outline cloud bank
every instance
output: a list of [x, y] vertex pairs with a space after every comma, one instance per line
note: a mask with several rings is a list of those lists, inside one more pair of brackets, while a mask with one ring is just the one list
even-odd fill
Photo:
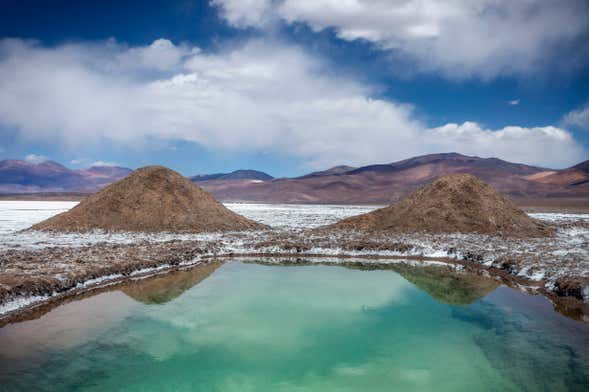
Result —
[[282, 43], [257, 40], [213, 53], [204, 53], [199, 48], [180, 45], [161, 39], [148, 46], [130, 47], [113, 41], [90, 44], [73, 44], [48, 48], [33, 42], [13, 39], [0, 41], [0, 129], [14, 128], [21, 138], [52, 143], [62, 143], [72, 149], [94, 143], [112, 143], [140, 148], [145, 139], [165, 142], [179, 140], [197, 143], [215, 151], [250, 151], [267, 152], [296, 158], [312, 169], [338, 164], [358, 165], [379, 162], [388, 162], [418, 154], [451, 151], [541, 165], [560, 167], [579, 162], [587, 154], [565, 129], [550, 126], [529, 128], [514, 126], [492, 131], [474, 122], [429, 128], [414, 117], [412, 105], [374, 98], [376, 87], [331, 73], [329, 66], [298, 47]]
[[304, 23], [316, 31], [334, 29], [339, 38], [350, 41], [359, 39], [367, 41], [384, 50], [391, 50], [413, 60], [422, 71], [439, 71], [453, 77], [473, 77], [491, 78], [501, 74], [524, 74], [541, 67], [554, 66], [559, 54], [566, 55], [566, 61], [570, 62], [577, 51], [569, 50], [571, 45], [583, 46], [589, 31], [589, 3], [581, 0], [560, 1], [530, 0], [521, 1], [503, 0], [345, 0], [212, 0], [228, 23], [236, 27], [252, 27], [263, 28], [277, 19], [289, 23]]
[[563, 124], [566, 126], [574, 127], [582, 130], [589, 131], [589, 103], [582, 107], [572, 111], [565, 115], [563, 119]]

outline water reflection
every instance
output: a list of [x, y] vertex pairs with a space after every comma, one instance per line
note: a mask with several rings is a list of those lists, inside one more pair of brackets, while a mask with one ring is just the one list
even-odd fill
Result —
[[[349, 261], [347, 268], [318, 265], [303, 261], [289, 261], [294, 267], [235, 262], [201, 267], [125, 284], [77, 302], [70, 302], [34, 320], [14, 324], [0, 330], [0, 385], [7, 390], [217, 390], [443, 390], [571, 390], [586, 385], [589, 372], [589, 326], [568, 320], [552, 311], [549, 301], [500, 286], [492, 280], [439, 267], [396, 264], [367, 266]], [[368, 270], [378, 268], [392, 271]]]
[[211, 274], [222, 264], [218, 262], [214, 262], [209, 264], [200, 266], [186, 270], [173, 271], [166, 274], [150, 278], [130, 282], [121, 286], [119, 289], [130, 297], [144, 304], [164, 304], [182, 295], [184, 292], [208, 277]]
[[[207, 278], [221, 266], [220, 261], [183, 270], [178, 270], [152, 277], [128, 282], [71, 298], [61, 304], [57, 303], [42, 307], [32, 312], [20, 322], [11, 324], [0, 329], [0, 356], [13, 360], [38, 357], [38, 353], [53, 348], [70, 349], [93, 339], [97, 336], [133, 314], [139, 305], [163, 305], [179, 297], [188, 290]], [[396, 272], [405, 279], [426, 292], [433, 298], [442, 303], [452, 305], [468, 305], [492, 292], [498, 285], [495, 280], [471, 274], [460, 273], [448, 268], [436, 266], [418, 266], [401, 263], [395, 264], [367, 264], [359, 262], [346, 262], [345, 267], [350, 269], [365, 270], [388, 270]], [[318, 265], [309, 261], [284, 259], [278, 266], [307, 265]], [[390, 294], [386, 294], [381, 305], [390, 300]], [[250, 260], [249, 263], [264, 264], [261, 260]], [[405, 286], [399, 282], [396, 286], [400, 288]], [[373, 307], [378, 304], [372, 301]]]
[[[499, 284], [496, 280], [486, 277], [470, 273], [459, 272], [449, 267], [437, 266], [418, 266], [401, 263], [396, 264], [381, 265], [380, 269], [387, 269], [397, 272], [407, 280], [426, 292], [433, 298], [439, 302], [450, 305], [468, 305], [484, 297], [497, 288]], [[358, 266], [359, 269], [366, 269], [366, 267]]]
[[477, 274], [458, 271], [450, 266], [442, 265], [434, 265], [412, 261], [407, 263], [403, 261], [382, 263], [373, 260], [368, 263], [361, 260], [339, 260], [335, 262], [326, 261], [322, 263], [318, 263], [311, 260], [299, 259], [289, 259], [285, 258], [278, 261], [274, 260], [270, 262], [259, 260], [243, 260], [243, 262], [276, 266], [291, 266], [334, 265], [352, 269], [368, 271], [377, 270], [396, 272], [408, 281], [426, 292], [438, 302], [450, 305], [468, 305], [485, 296], [494, 290], [499, 286], [499, 282], [494, 279]]
[[0, 328], [0, 365], [5, 361], [28, 361], [32, 359], [43, 360], [45, 352], [54, 349], [70, 349], [88, 342], [129, 317], [143, 304], [163, 304], [178, 297], [187, 290], [205, 279], [219, 267], [222, 263], [214, 262], [206, 265], [197, 266], [187, 270], [178, 270], [165, 274], [128, 282], [70, 298], [63, 302], [43, 306], [27, 314], [16, 322]]

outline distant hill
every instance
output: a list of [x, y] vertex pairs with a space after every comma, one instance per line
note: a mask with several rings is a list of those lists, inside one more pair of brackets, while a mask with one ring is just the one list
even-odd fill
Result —
[[341, 166], [336, 166], [326, 170], [313, 172], [303, 176], [297, 178], [304, 178], [317, 177], [342, 174], [349, 172], [356, 169], [356, 167], [344, 165], [339, 165]]
[[[300, 177], [275, 179], [264, 172], [253, 170], [237, 170], [233, 172], [194, 176], [189, 179], [223, 201], [286, 203], [353, 203], [390, 204], [443, 176], [458, 173], [472, 174], [513, 199], [586, 198], [589, 202], [589, 160], [566, 169], [559, 170], [514, 163], [495, 158], [483, 158], [452, 153], [419, 156], [391, 163], [370, 165], [361, 167], [338, 166], [322, 171], [317, 171]], [[17, 160], [0, 161], [0, 193], [71, 192], [92, 193], [130, 173], [131, 169], [119, 167], [102, 166], [79, 170], [72, 170], [55, 162], [33, 163]]]
[[478, 177], [503, 193], [513, 198], [589, 197], [589, 175], [587, 171], [587, 162], [562, 170], [556, 170], [505, 161], [497, 158], [483, 158], [452, 153], [445, 153], [420, 156], [396, 162], [385, 164], [370, 165], [349, 170], [338, 167], [292, 179], [284, 178], [261, 183], [214, 181], [205, 182], [202, 186], [221, 200], [236, 201], [298, 203], [363, 203], [386, 204], [397, 201], [423, 186], [443, 176], [456, 173], [467, 173]]
[[274, 178], [266, 173], [260, 171], [254, 170], [237, 170], [230, 173], [220, 173], [204, 175], [197, 175], [189, 178], [192, 182], [200, 182], [214, 180], [257, 180], [264, 181], [271, 180]]
[[546, 184], [565, 186], [570, 188], [573, 187], [585, 185], [589, 183], [589, 160], [563, 170], [553, 171], [549, 170], [540, 172], [530, 176], [527, 178], [530, 180]]
[[132, 170], [127, 168], [112, 166], [96, 166], [81, 170], [72, 170], [58, 163], [51, 161], [39, 163], [33, 163], [21, 160], [2, 160], [0, 164], [0, 193], [21, 193], [44, 192], [94, 192], [115, 181], [128, 175]]

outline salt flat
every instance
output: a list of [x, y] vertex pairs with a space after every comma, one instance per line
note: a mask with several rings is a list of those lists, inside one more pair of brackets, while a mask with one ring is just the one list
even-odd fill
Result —
[[[15, 248], [42, 248], [50, 246], [83, 246], [102, 242], [115, 243], [130, 243], [138, 241], [168, 241], [173, 239], [192, 240], [211, 236], [206, 234], [134, 233], [107, 233], [101, 232], [79, 233], [65, 233], [21, 232], [34, 224], [57, 214], [69, 210], [79, 202], [47, 201], [0, 201], [0, 249]], [[379, 206], [335, 205], [302, 205], [225, 203], [228, 208], [246, 217], [280, 230], [303, 230], [333, 223], [347, 217], [368, 212]]]
[[[309, 229], [334, 223], [341, 219], [371, 211], [382, 206], [362, 205], [321, 205], [224, 203], [228, 208], [246, 217], [282, 230], [296, 230]], [[32, 225], [59, 213], [66, 211], [78, 204], [78, 202], [62, 201], [0, 201], [0, 244], [5, 246], [14, 242], [19, 239], [27, 239], [28, 234], [16, 232], [26, 229]], [[589, 214], [547, 213], [530, 213], [532, 217], [550, 222], [565, 224], [575, 222], [589, 222]], [[35, 233], [36, 236], [49, 244], [58, 245], [67, 245], [63, 242], [67, 237], [77, 238], [83, 241], [90, 241], [92, 236], [96, 237], [98, 243], [106, 238], [97, 233], [86, 235], [73, 234], [64, 236], [53, 234], [46, 237], [39, 233]], [[160, 236], [166, 240], [170, 239], [170, 234], [154, 235], [148, 235], [136, 234], [137, 239], [155, 239]], [[119, 236], [105, 235], [115, 241], [119, 238], [122, 242], [129, 242], [129, 234], [125, 234], [125, 239]], [[21, 246], [31, 245], [28, 240], [24, 240]]]
[[[330, 255], [347, 254], [361, 256], [405, 256], [450, 258], [470, 260], [489, 266], [509, 270], [511, 274], [538, 281], [545, 281], [548, 287], [552, 287], [557, 279], [563, 277], [589, 277], [589, 214], [539, 213], [529, 215], [558, 225], [555, 237], [522, 239], [493, 237], [484, 235], [452, 233], [438, 235], [418, 233], [375, 237], [361, 233], [345, 232], [325, 235], [303, 231], [333, 223], [343, 218], [371, 211], [379, 206], [337, 205], [308, 205], [227, 203], [228, 208], [251, 219], [271, 226], [275, 230], [240, 233], [210, 233], [196, 234], [105, 232], [99, 231], [83, 233], [55, 233], [24, 230], [33, 224], [75, 206], [77, 202], [39, 201], [0, 201], [0, 250], [39, 250], [55, 247], [67, 248], [105, 244], [127, 244], [160, 243], [173, 240], [194, 241], [204, 244], [214, 244], [217, 253], [306, 253]], [[398, 248], [394, 243], [405, 244]]]

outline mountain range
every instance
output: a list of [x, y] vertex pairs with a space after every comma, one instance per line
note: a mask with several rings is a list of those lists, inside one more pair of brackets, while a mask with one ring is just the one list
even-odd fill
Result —
[[299, 203], [362, 203], [385, 204], [397, 201], [410, 193], [444, 175], [455, 173], [468, 173], [476, 176], [512, 198], [589, 198], [589, 160], [570, 168], [559, 170], [508, 162], [497, 158], [483, 158], [463, 155], [455, 153], [445, 153], [420, 156], [392, 163], [371, 165], [360, 167], [348, 167], [340, 166], [295, 178], [281, 178], [260, 182], [241, 180], [228, 181], [219, 179], [200, 182], [200, 186], [212, 193], [221, 200], [233, 201]]
[[113, 166], [93, 166], [89, 168], [80, 170], [72, 170], [58, 163], [51, 161], [36, 163], [20, 160], [2, 160], [0, 164], [0, 193], [23, 193], [46, 192], [77, 192], [92, 193], [115, 181], [126, 176], [133, 171], [128, 168]]
[[191, 181], [196, 182], [201, 182], [211, 180], [256, 180], [263, 181], [272, 180], [274, 177], [266, 173], [260, 171], [254, 170], [237, 170], [230, 173], [217, 173], [213, 174], [197, 175], [189, 177]]
[[[483, 158], [452, 153], [445, 153], [420, 156], [386, 164], [378, 164], [359, 167], [339, 166], [293, 178], [274, 178], [268, 174], [254, 170], [237, 170], [233, 172], [191, 176], [191, 180], [223, 201], [294, 203], [360, 203], [387, 204], [398, 200], [415, 190], [445, 175], [455, 173], [468, 173], [476, 176], [512, 198], [589, 198], [589, 160], [569, 168], [558, 170], [509, 162], [495, 158]], [[16, 160], [0, 161], [0, 193], [63, 192], [93, 192], [129, 174], [131, 169], [112, 166], [97, 166], [81, 170], [72, 170], [55, 162], [33, 163]]]

